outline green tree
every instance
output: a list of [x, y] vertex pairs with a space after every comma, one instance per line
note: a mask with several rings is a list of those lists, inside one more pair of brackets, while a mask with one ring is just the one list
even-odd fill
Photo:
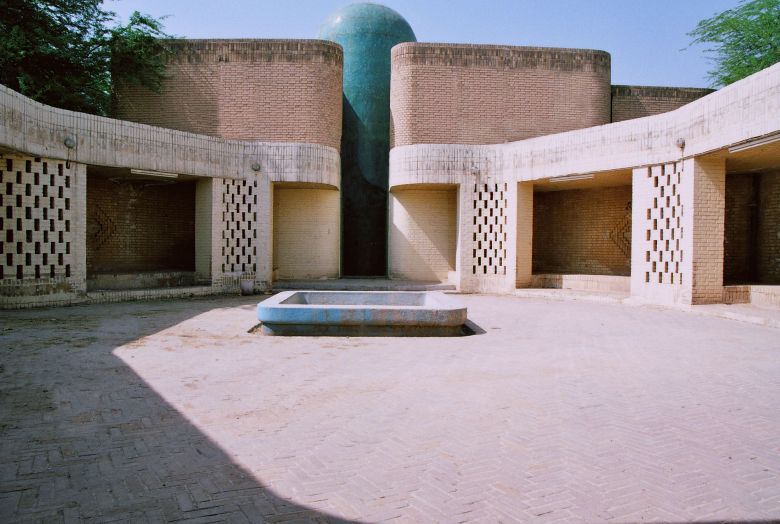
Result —
[[724, 86], [746, 77], [780, 61], [780, 0], [743, 0], [736, 8], [725, 11], [710, 18], [700, 21], [695, 29], [689, 34], [693, 39], [694, 44], [715, 44], [706, 51], [713, 54], [714, 69], [708, 73], [714, 87]]
[[164, 58], [167, 51], [165, 40], [169, 35], [165, 34], [160, 20], [135, 12], [126, 25], [118, 24], [115, 13], [102, 9], [102, 0], [0, 0], [0, 76], [0, 83], [42, 103], [73, 110], [105, 115], [110, 114], [115, 85], [119, 83], [138, 83], [158, 91], [164, 73]]

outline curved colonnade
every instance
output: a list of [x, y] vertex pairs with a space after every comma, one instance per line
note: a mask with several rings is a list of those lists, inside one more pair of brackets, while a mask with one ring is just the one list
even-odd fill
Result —
[[[549, 191], [621, 186], [631, 193], [625, 226], [609, 239], [630, 257], [630, 291], [634, 299], [667, 304], [688, 304], [723, 301], [724, 212], [726, 173], [777, 170], [778, 146], [774, 138], [780, 131], [780, 66], [773, 67], [670, 112], [611, 124], [600, 99], [611, 88], [602, 71], [610, 55], [582, 50], [490, 47], [480, 56], [475, 46], [407, 43], [393, 47], [391, 95], [391, 142], [389, 174], [389, 274], [395, 278], [448, 281], [464, 292], [508, 292], [534, 282], [534, 233], [545, 221], [535, 220], [535, 207]], [[110, 194], [90, 207], [91, 198], [107, 187], [138, 201], [165, 181], [191, 196], [169, 201], [189, 209], [187, 216], [170, 218], [191, 225], [184, 246], [195, 253], [182, 266], [200, 286], [181, 288], [178, 293], [213, 293], [235, 288], [239, 279], [252, 279], [258, 289], [269, 288], [274, 279], [338, 277], [340, 273], [340, 154], [337, 139], [312, 126], [308, 119], [341, 121], [341, 109], [334, 113], [333, 100], [341, 98], [339, 46], [311, 40], [310, 59], [301, 59], [302, 42], [269, 41], [268, 45], [294, 48], [279, 67], [277, 81], [292, 87], [304, 81], [321, 88], [304, 96], [316, 110], [304, 115], [296, 125], [306, 142], [289, 142], [289, 126], [278, 136], [240, 139], [212, 136], [65, 111], [37, 103], [0, 86], [0, 105], [5, 248], [0, 301], [5, 308], [177, 294], [176, 290], [129, 290], [111, 294], [90, 290], [90, 271], [114, 273], [145, 271], [120, 259], [135, 239], [124, 236], [111, 212]], [[522, 82], [537, 98], [506, 100], [500, 92], [487, 115], [504, 115], [512, 105], [520, 108], [493, 127], [480, 118], [480, 108], [463, 105], [477, 90]], [[234, 41], [225, 47], [232, 68], [244, 56], [252, 66], [262, 45]], [[533, 109], [554, 81], [564, 111], [550, 118]], [[495, 143], [446, 143], [466, 137], [470, 125], [483, 140], [520, 139]], [[445, 96], [425, 102], [419, 94], [436, 88], [445, 70]], [[236, 81], [216, 67], [213, 84]], [[208, 45], [210, 60], [221, 64], [224, 56]], [[448, 126], [461, 113], [469, 126]], [[285, 117], [261, 111], [260, 121]], [[567, 91], [571, 77], [583, 83]], [[593, 96], [576, 96], [591, 88]], [[224, 112], [226, 126], [233, 110]]]

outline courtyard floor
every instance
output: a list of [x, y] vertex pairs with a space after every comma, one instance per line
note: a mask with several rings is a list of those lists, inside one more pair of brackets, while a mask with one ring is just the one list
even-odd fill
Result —
[[780, 519], [780, 329], [683, 312], [645, 307], [503, 296], [457, 296], [469, 307], [469, 317], [484, 333], [463, 338], [282, 338], [251, 334], [257, 297], [147, 302], [2, 312], [0, 337], [0, 521], [108, 521], [280, 522], [337, 521], [462, 522], [569, 521], [610, 522], [765, 521]]

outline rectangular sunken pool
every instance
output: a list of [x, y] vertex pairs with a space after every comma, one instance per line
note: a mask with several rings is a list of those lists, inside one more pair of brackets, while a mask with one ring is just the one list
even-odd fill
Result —
[[257, 317], [261, 324], [261, 333], [271, 335], [347, 336], [457, 336], [469, 334], [465, 326], [468, 310], [452, 298], [440, 292], [332, 291], [287, 291], [278, 294], [258, 304]]

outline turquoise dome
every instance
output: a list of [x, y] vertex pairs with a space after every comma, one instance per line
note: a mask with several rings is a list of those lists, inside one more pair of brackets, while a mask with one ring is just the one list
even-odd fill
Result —
[[417, 41], [412, 28], [402, 16], [394, 10], [379, 4], [366, 2], [352, 4], [340, 9], [329, 16], [320, 27], [319, 38], [333, 41], [345, 35], [365, 34], [386, 35], [389, 40], [395, 40], [395, 43]]
[[342, 163], [341, 184], [342, 210], [342, 271], [345, 276], [386, 276], [387, 202], [388, 193], [390, 98], [390, 49], [398, 43], [416, 41], [415, 34], [406, 20], [392, 9], [373, 3], [357, 3], [345, 7], [330, 15], [320, 28], [319, 38], [340, 44], [344, 52], [343, 87], [343, 116], [341, 154]]

